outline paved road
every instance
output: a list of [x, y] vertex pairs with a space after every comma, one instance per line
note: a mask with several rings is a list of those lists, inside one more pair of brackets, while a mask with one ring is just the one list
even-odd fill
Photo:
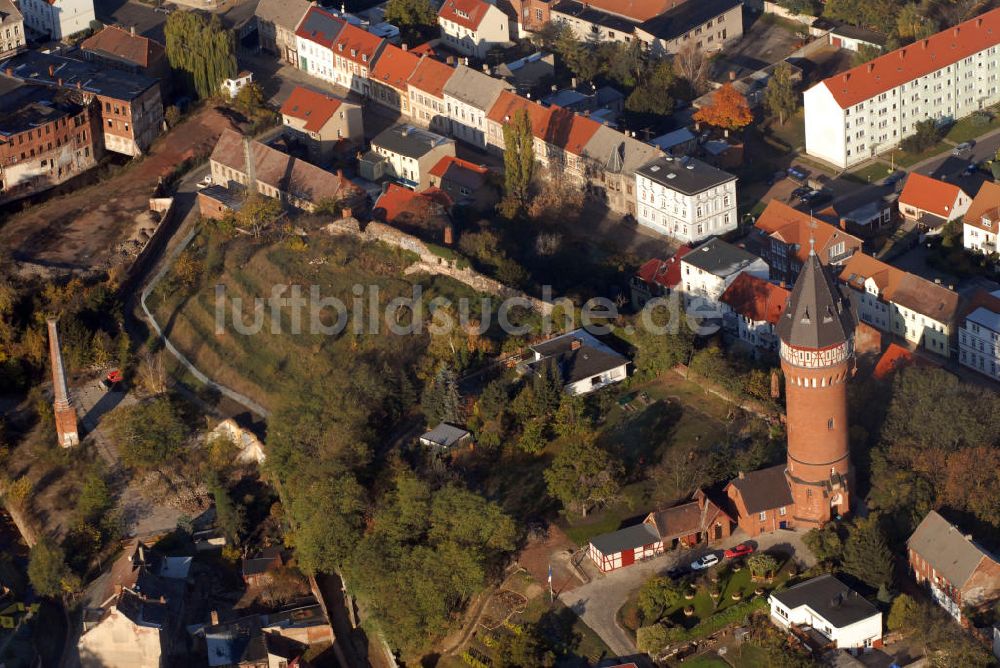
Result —
[[[568, 607], [572, 608], [591, 629], [595, 631], [614, 653], [620, 657], [633, 657], [640, 654], [631, 637], [617, 622], [617, 613], [632, 592], [654, 575], [661, 575], [674, 566], [681, 563], [689, 563], [701, 555], [712, 552], [722, 555], [722, 550], [744, 541], [747, 537], [740, 530], [713, 550], [709, 550], [702, 546], [693, 550], [673, 551], [651, 560], [643, 562], [600, 576], [588, 583], [561, 594], [560, 598]], [[801, 541], [802, 533], [782, 530], [753, 539], [759, 550], [770, 550], [793, 555], [807, 567], [815, 564], [815, 559]]]

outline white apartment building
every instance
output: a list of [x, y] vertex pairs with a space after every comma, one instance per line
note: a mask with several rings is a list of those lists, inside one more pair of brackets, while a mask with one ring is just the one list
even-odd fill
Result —
[[485, 58], [491, 49], [507, 45], [510, 41], [510, 26], [508, 16], [492, 3], [485, 0], [445, 0], [441, 5], [438, 16], [438, 22], [444, 44], [463, 54], [481, 59]]
[[637, 220], [640, 224], [685, 243], [692, 243], [736, 229], [738, 222], [736, 188], [737, 177], [693, 158], [672, 158], [666, 155], [636, 170]]
[[853, 290], [859, 320], [885, 332], [894, 334], [937, 354], [948, 357], [950, 353], [950, 344], [960, 304], [959, 295], [952, 290], [891, 266], [863, 253], [857, 252], [850, 258], [841, 271], [840, 279]]
[[902, 139], [914, 133], [915, 123], [927, 119], [943, 122], [963, 117], [1000, 101], [997, 78], [1000, 71], [1000, 9], [996, 9], [820, 82], [804, 93], [806, 152], [843, 169], [852, 166], [899, 145]]
[[332, 48], [334, 59], [334, 79], [335, 83], [367, 97], [371, 91], [370, 71], [375, 61], [379, 56], [387, 42], [383, 39], [349, 23], [342, 28]]
[[981, 289], [972, 299], [966, 315], [959, 326], [959, 363], [978, 372], [1000, 382], [1000, 290], [990, 293]]
[[721, 303], [721, 297], [742, 273], [747, 273], [764, 281], [768, 281], [769, 269], [764, 260], [742, 248], [715, 238], [688, 252], [681, 260], [681, 276], [680, 289], [684, 296], [689, 313], [711, 319], [721, 317], [725, 310]]
[[333, 51], [333, 44], [346, 22], [314, 5], [303, 17], [295, 31], [297, 59], [298, 67], [306, 73], [331, 83], [336, 83], [336, 76]]
[[771, 594], [768, 599], [771, 621], [782, 628], [794, 626], [811, 628], [826, 637], [839, 649], [859, 649], [872, 647], [882, 640], [882, 613], [871, 603], [833, 576], [826, 574]]
[[54, 40], [60, 40], [88, 29], [96, 19], [93, 0], [34, 0], [20, 0], [20, 11], [23, 16], [25, 28], [48, 36]]
[[775, 327], [784, 311], [791, 293], [789, 289], [747, 273], [740, 273], [720, 297], [723, 314], [723, 325], [726, 331], [752, 347], [774, 352], [778, 351], [779, 339], [775, 331]]
[[988, 181], [983, 183], [964, 216], [963, 223], [963, 247], [968, 250], [988, 255], [999, 252], [998, 244], [1000, 229], [1000, 184]]
[[26, 40], [24, 33], [24, 18], [20, 12], [11, 0], [0, 0], [0, 58], [5, 58], [15, 53], [25, 46]]
[[443, 86], [443, 96], [449, 121], [450, 134], [457, 139], [483, 150], [487, 147], [487, 116], [503, 90], [513, 89], [510, 84], [461, 64]]

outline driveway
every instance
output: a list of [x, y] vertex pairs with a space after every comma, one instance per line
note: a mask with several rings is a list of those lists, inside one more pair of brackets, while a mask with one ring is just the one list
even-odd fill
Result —
[[[681, 563], [689, 563], [697, 557], [710, 552], [716, 552], [721, 556], [722, 550], [747, 540], [747, 535], [738, 529], [733, 535], [710, 550], [703, 546], [690, 550], [675, 550], [649, 560], [600, 576], [587, 583], [560, 595], [562, 602], [573, 610], [606, 643], [613, 653], [620, 657], [634, 657], [640, 654], [628, 632], [617, 623], [617, 614], [630, 595], [651, 577], [665, 574], [667, 570]], [[802, 533], [786, 530], [781, 530], [770, 534], [763, 534], [752, 540], [757, 544], [758, 550], [768, 550], [793, 555], [808, 568], [817, 562], [802, 542]]]

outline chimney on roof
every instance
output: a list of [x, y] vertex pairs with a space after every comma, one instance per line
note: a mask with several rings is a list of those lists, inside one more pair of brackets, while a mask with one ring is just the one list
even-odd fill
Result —
[[145, 556], [144, 545], [139, 541], [138, 548], [138, 558], [140, 563], [145, 563]]
[[214, 626], [219, 624], [219, 616], [217, 610], [213, 610], [210, 612], [210, 616], [211, 624]]
[[904, 48], [902, 49], [900, 49], [899, 52], [900, 59], [905, 59], [906, 49]]
[[57, 318], [47, 318], [47, 323], [50, 352], [50, 361], [53, 383], [53, 402], [54, 418], [59, 445], [64, 448], [79, 445], [80, 441], [76, 413], [70, 399], [60, 347], [57, 326]]
[[743, 480], [744, 480], [746, 476], [744, 471], [740, 470], [738, 473], [738, 479]]
[[779, 283], [779, 287], [783, 289], [786, 289], [786, 282], [783, 280], [782, 279]]
[[483, 63], [482, 68], [483, 72], [487, 74], [488, 76], [490, 73], [490, 69], [488, 64], [487, 63]]
[[401, 46], [402, 51], [407, 52], [408, 50], [408, 44], [406, 43], [402, 43]]
[[341, 213], [341, 219], [349, 219], [353, 217], [353, 211], [351, 207], [343, 207]]
[[444, 229], [443, 234], [443, 241], [444, 245], [449, 246], [453, 245], [454, 241], [454, 229], [451, 224], [447, 224]]
[[467, 56], [463, 59], [464, 65], [469, 66], [470, 60]]
[[63, 80], [60, 76], [57, 80], [57, 85], [60, 87], [64, 86], [63, 85]]
[[867, 69], [869, 73], [873, 72], [874, 68], [874, 62], [869, 62], [867, 66]]
[[574, 338], [571, 343], [570, 351], [571, 350], [573, 351], [578, 350], [582, 347], [582, 340], [578, 338]]
[[83, 89], [82, 88], [82, 82], [78, 80], [76, 83], [76, 88], [79, 90]]
[[572, 77], [571, 80], [571, 88], [575, 89], [578, 85], [578, 81], [576, 77]]
[[960, 29], [959, 27], [955, 27], [953, 32], [953, 36], [958, 37], [960, 33]]
[[730, 81], [735, 81], [736, 79], [736, 74], [735, 70], [731, 70], [727, 73]]
[[978, 27], [982, 27], [983, 21], [983, 19], [981, 18], [977, 18], [976, 21], [976, 26]]
[[929, 45], [929, 41], [928, 39], [924, 39], [921, 43], [922, 48], [926, 50], [927, 49]]
[[843, 217], [840, 217], [839, 222], [839, 224], [840, 228], [846, 231], [847, 229], [847, 218]]
[[338, 179], [343, 180], [344, 176], [344, 174], [343, 169], [338, 169], [336, 173], [338, 177]]
[[965, 540], [972, 542], [973, 538], [972, 534], [964, 534], [964, 536]]
[[448, 56], [446, 59], [446, 64], [450, 66], [455, 66], [455, 60], [453, 56]]
[[48, 67], [48, 71], [49, 77], [53, 77], [54, 76], [55, 66], [51, 63]]
[[133, 38], [136, 34], [135, 26], [133, 24], [130, 29], [130, 33]]
[[847, 83], [848, 82], [850, 77], [850, 73], [849, 72], [843, 74], [843, 79], [844, 83]]
[[6, 69], [6, 72], [7, 76], [13, 76], [13, 67], [8, 66]]

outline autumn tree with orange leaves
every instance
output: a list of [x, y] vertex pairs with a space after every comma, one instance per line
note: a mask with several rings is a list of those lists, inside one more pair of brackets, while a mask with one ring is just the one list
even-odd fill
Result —
[[735, 89], [730, 83], [726, 83], [714, 93], [710, 104], [698, 110], [693, 117], [696, 122], [703, 122], [730, 132], [741, 129], [749, 124], [753, 118], [746, 98]]

